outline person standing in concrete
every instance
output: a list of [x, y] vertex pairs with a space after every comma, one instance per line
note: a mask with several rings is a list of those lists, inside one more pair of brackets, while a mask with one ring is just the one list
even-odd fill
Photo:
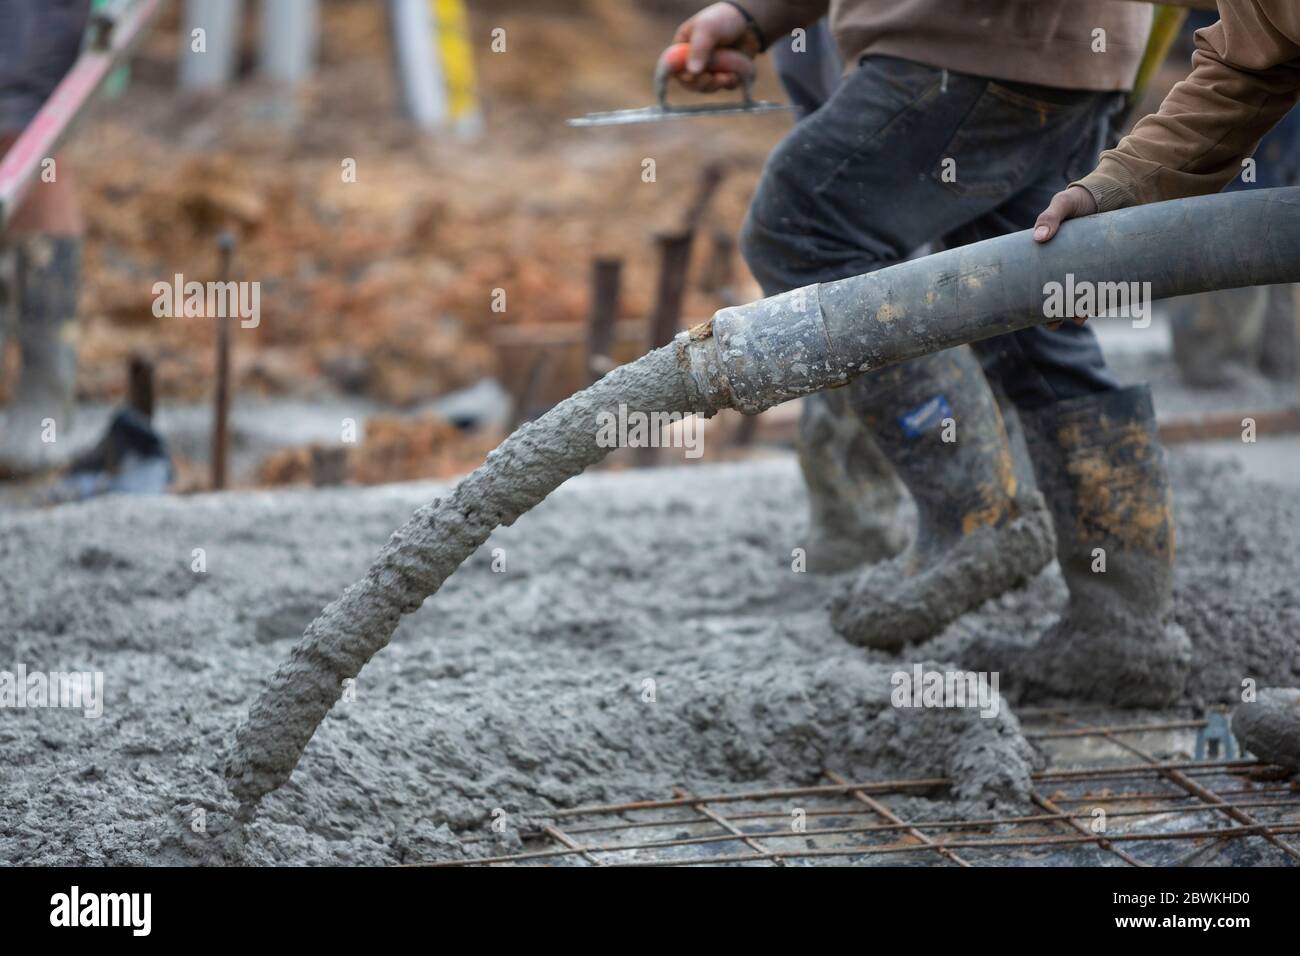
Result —
[[[833, 624], [850, 642], [889, 650], [935, 635], [958, 616], [1031, 577], [1051, 558], [1054, 523], [1061, 564], [1072, 593], [1086, 594], [1041, 638], [1021, 673], [1046, 689], [1132, 705], [1158, 705], [1180, 695], [1191, 660], [1187, 636], [1171, 621], [1173, 525], [1169, 488], [1147, 388], [1119, 388], [1087, 327], [1069, 323], [1055, 329], [1034, 328], [863, 376], [845, 389], [847, 401], [914, 496], [919, 518], [915, 540], [901, 556], [868, 568], [833, 604]], [[1143, 58], [1151, 17], [1149, 6], [1105, 0], [907, 0], [887, 5], [858, 0], [750, 0], [712, 4], [681, 25], [674, 40], [692, 44], [682, 85], [703, 92], [734, 85], [737, 77], [708, 71], [710, 50], [728, 46], [756, 56], [775, 38], [829, 13], [832, 32], [850, 70], [829, 101], [791, 132], [769, 158], [745, 223], [740, 248], [767, 295], [890, 266], [927, 241], [958, 245], [1029, 227], [1048, 196], [1093, 162]], [[1052, 508], [1051, 521], [1018, 486], [1004, 426], [985, 373], [1001, 387], [1024, 421], [1036, 472]], [[1082, 683], [1050, 665], [1067, 649], [1103, 648]], [[1080, 570], [1080, 558], [1101, 549], [1116, 552], [1109, 574]], [[1072, 465], [1087, 460], [1110, 496], [1079, 484]], [[1125, 517], [1142, 517], [1141, 539], [1123, 536]]]
[[[53, 179], [37, 181], [0, 238], [0, 259], [9, 259], [9, 270], [0, 270], [0, 358], [8, 328], [13, 330], [20, 354], [19, 380], [0, 424], [0, 475], [20, 475], [40, 471], [65, 459], [74, 401], [77, 358], [75, 340], [84, 226], [70, 169], [60, 156], [55, 158]], [[0, 154], [9, 149], [77, 59], [88, 15], [89, 0], [0, 0]]]

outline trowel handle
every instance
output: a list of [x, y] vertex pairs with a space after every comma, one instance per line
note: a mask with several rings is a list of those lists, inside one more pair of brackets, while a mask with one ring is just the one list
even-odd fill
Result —
[[[729, 72], [737, 74], [742, 84], [743, 100], [746, 105], [752, 104], [752, 88], [756, 72], [753, 61], [738, 50], [719, 47], [711, 52], [707, 67], [710, 72]], [[656, 96], [661, 107], [667, 107], [666, 101], [668, 81], [672, 76], [685, 71], [689, 50], [689, 43], [670, 44], [661, 55], [656, 66], [654, 80]]]

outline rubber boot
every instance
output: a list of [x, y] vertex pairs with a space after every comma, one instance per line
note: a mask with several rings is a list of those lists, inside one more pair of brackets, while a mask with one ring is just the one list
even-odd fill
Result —
[[20, 476], [55, 467], [69, 460], [73, 451], [70, 440], [76, 369], [76, 314], [81, 262], [81, 240], [77, 237], [40, 235], [14, 241], [13, 325], [20, 352], [19, 380], [13, 401], [4, 411], [0, 442], [0, 475]]
[[1031, 578], [1052, 558], [1053, 542], [1050, 521], [1038, 492], [1020, 488], [1001, 415], [980, 366], [967, 346], [897, 365], [851, 385], [851, 402], [914, 498], [918, 514], [917, 534], [905, 553], [866, 570], [832, 601], [832, 622], [839, 633], [852, 643], [891, 651], [935, 635], [957, 617]]
[[799, 459], [809, 496], [810, 518], [806, 549], [808, 570], [820, 573], [835, 573], [895, 556], [907, 543], [907, 532], [898, 515], [903, 490], [893, 469], [848, 405], [846, 391], [839, 389], [805, 397], [800, 420]]
[[1045, 411], [1023, 416], [1039, 483], [1055, 520], [1059, 564], [1069, 590], [1069, 602], [1061, 619], [1040, 637], [1023, 662], [1009, 661], [1007, 679], [1014, 685], [1023, 673], [1026, 699], [1061, 696], [1126, 707], [1160, 707], [1175, 702], [1184, 691], [1191, 664], [1191, 644], [1185, 632], [1172, 620], [1175, 531], [1170, 487], [1148, 387], [1136, 386], [1057, 403]]

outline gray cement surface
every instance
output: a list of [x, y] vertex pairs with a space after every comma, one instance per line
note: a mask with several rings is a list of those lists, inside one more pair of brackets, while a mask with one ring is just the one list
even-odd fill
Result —
[[[327, 717], [288, 784], [267, 796], [255, 821], [238, 833], [222, 773], [237, 724], [312, 619], [369, 565], [394, 528], [444, 489], [429, 485], [148, 499], [104, 499], [0, 519], [0, 669], [103, 671], [105, 712], [97, 720], [63, 709], [13, 710], [0, 721], [0, 863], [390, 863], [460, 858], [471, 835], [474, 854], [517, 850], [519, 828], [561, 805], [665, 796], [677, 783], [705, 791], [816, 782], [827, 766], [853, 779], [945, 775], [958, 781], [950, 802], [934, 798], [933, 814], [1020, 807], [1036, 757], [1008, 707], [988, 719], [971, 710], [899, 709], [890, 705], [890, 675], [919, 661], [934, 669], [960, 665], [963, 644], [991, 630], [1028, 641], [1051, 622], [1064, 597], [1056, 568], [960, 620], [928, 644], [896, 655], [848, 646], [830, 628], [826, 604], [837, 579], [792, 571], [792, 550], [802, 545], [808, 508], [794, 459], [581, 476], [486, 543], [363, 669], [353, 691]], [[1180, 536], [1177, 614], [1197, 648], [1192, 693], [1199, 702], [1234, 701], [1244, 676], [1264, 685], [1300, 685], [1300, 507], [1292, 496], [1223, 465], [1173, 453]]]

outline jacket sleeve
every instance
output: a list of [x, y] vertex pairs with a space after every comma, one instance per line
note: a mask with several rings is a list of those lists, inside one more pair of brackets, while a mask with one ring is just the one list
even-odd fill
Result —
[[1095, 171], [1076, 183], [1092, 192], [1099, 211], [1218, 191], [1241, 171], [1242, 160], [1251, 155], [1261, 139], [1300, 99], [1300, 3], [1295, 0], [1219, 0], [1221, 21], [1196, 33], [1192, 74], [1173, 88], [1157, 112], [1142, 119], [1115, 149], [1104, 152]]
[[739, 0], [739, 5], [748, 11], [763, 31], [766, 42], [770, 44], [799, 27], [807, 27], [828, 13], [829, 0]]

